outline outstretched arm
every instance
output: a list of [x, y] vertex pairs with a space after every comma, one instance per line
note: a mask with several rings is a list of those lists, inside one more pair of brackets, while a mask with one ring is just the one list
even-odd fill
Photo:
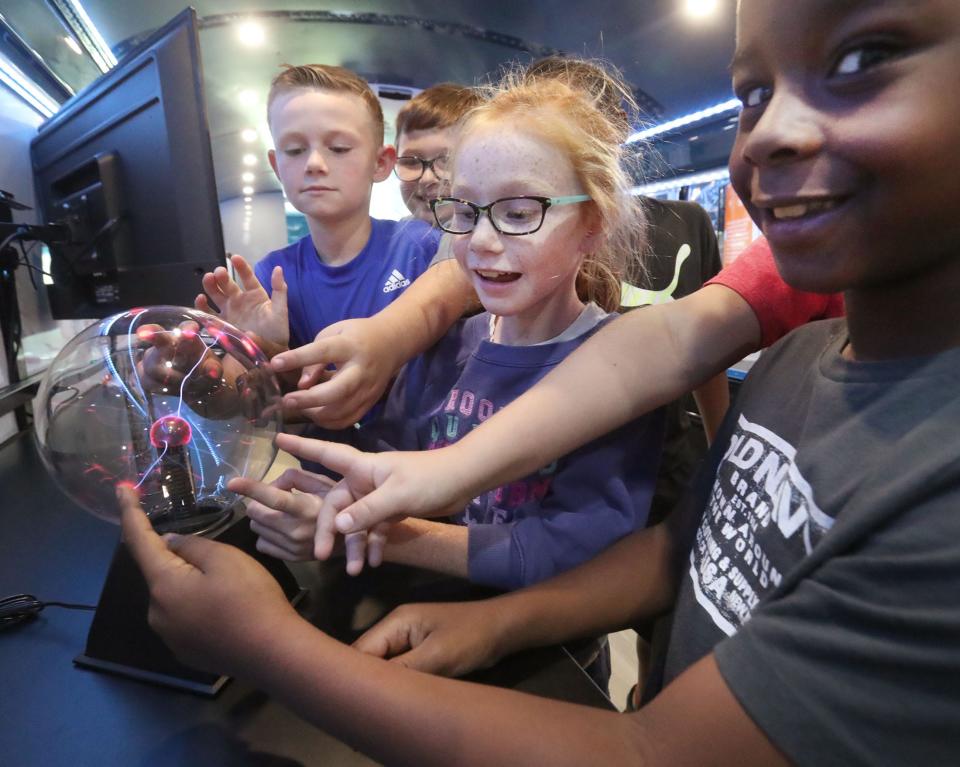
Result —
[[692, 765], [729, 763], [743, 765], [784, 763], [780, 755], [747, 716], [725, 684], [711, 655], [693, 666], [643, 711], [630, 716], [537, 698], [515, 692], [429, 676], [359, 653], [330, 639], [300, 618], [286, 601], [278, 585], [260, 565], [235, 548], [200, 538], [159, 538], [129, 491], [122, 494], [124, 536], [146, 579], [151, 592], [150, 622], [184, 662], [241, 676], [262, 688], [310, 721], [375, 758], [393, 764], [582, 764], [602, 761], [610, 763]]
[[288, 438], [282, 449], [324, 464], [345, 476], [345, 481], [328, 495], [318, 525], [318, 541], [333, 534], [333, 528], [322, 529], [339, 514], [335, 529], [352, 533], [401, 514], [421, 517], [440, 516], [462, 507], [477, 494], [528, 474], [582, 445], [698, 386], [759, 345], [761, 328], [749, 304], [734, 291], [714, 284], [675, 302], [634, 311], [611, 323], [576, 350], [538, 384], [452, 446], [423, 453], [395, 452], [370, 455], [339, 445]]
[[[276, 372], [285, 372], [303, 369], [297, 391], [286, 395], [290, 405], [304, 412], [315, 422], [327, 428], [344, 428], [358, 421], [382, 395], [394, 375], [408, 360], [432, 346], [465, 311], [476, 303], [476, 295], [456, 261], [445, 260], [430, 268], [385, 309], [370, 318], [346, 320], [330, 326], [321, 331], [313, 342], [274, 357], [271, 364]], [[332, 364], [337, 368], [332, 376], [326, 376], [326, 368]]]

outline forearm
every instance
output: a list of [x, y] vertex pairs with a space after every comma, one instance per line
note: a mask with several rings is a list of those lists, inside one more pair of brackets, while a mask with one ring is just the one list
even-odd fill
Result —
[[418, 567], [465, 579], [468, 577], [468, 527], [412, 518], [409, 518], [391, 525], [384, 551], [384, 559], [391, 562]]
[[635, 721], [618, 714], [529, 696], [521, 693], [422, 674], [355, 651], [328, 638], [302, 620], [283, 626], [244, 672], [247, 677], [308, 720], [356, 748], [385, 763], [426, 765], [553, 764], [583, 764], [595, 762], [641, 764], [642, 750]]
[[749, 305], [738, 294], [722, 286], [709, 286], [674, 303], [634, 311], [608, 325], [570, 355], [542, 381], [448, 449], [451, 466], [465, 498], [530, 473], [591, 440], [695, 388], [755, 348], [760, 340], [759, 324]]
[[594, 636], [626, 628], [644, 619], [662, 614], [672, 606], [676, 591], [673, 542], [665, 525], [659, 525], [626, 537], [596, 557], [580, 566], [534, 586], [494, 598], [490, 603], [496, 637], [496, 656], [501, 657], [529, 647], [552, 645], [579, 638]]
[[466, 276], [455, 260], [450, 259], [440, 262], [430, 268], [387, 307], [373, 317], [394, 359], [396, 370], [409, 360], [434, 345], [463, 313], [476, 302], [476, 296]]
[[730, 391], [726, 370], [710, 379], [692, 392], [703, 422], [703, 426], [708, 444], [712, 444], [730, 403]]

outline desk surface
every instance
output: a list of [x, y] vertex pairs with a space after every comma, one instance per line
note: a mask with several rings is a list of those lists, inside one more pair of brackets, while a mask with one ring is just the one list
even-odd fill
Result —
[[[74, 667], [72, 659], [83, 649], [93, 613], [48, 607], [35, 621], [0, 632], [0, 763], [14, 767], [49, 767], [89, 765], [162, 766], [258, 765], [264, 767], [295, 767], [299, 765], [365, 765], [373, 763], [347, 746], [306, 723], [256, 689], [234, 680], [214, 700]], [[40, 462], [30, 434], [21, 434], [0, 450], [0, 597], [25, 591], [41, 599], [88, 604], [96, 603], [118, 538], [118, 529], [83, 512], [63, 496]], [[612, 708], [609, 702], [561, 647], [522, 654], [477, 677], [481, 681], [584, 704]], [[295, 568], [296, 577], [313, 589], [314, 599], [306, 606], [311, 615], [328, 610], [336, 590], [315, 582], [320, 570], [314, 565]], [[377, 580], [356, 581], [353, 598], [365, 589], [378, 590]], [[437, 597], [446, 597], [442, 589], [433, 589]], [[326, 616], [335, 622], [349, 616]]]

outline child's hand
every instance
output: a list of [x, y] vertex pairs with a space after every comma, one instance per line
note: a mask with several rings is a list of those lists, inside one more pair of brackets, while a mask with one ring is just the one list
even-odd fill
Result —
[[[194, 306], [199, 310], [220, 316], [224, 320], [253, 335], [267, 356], [271, 357], [289, 347], [289, 324], [287, 304], [287, 288], [281, 267], [275, 267], [271, 275], [272, 298], [260, 283], [249, 264], [241, 256], [235, 255], [230, 258], [240, 283], [232, 281], [226, 268], [220, 266], [212, 273], [203, 274], [202, 282], [205, 293], [197, 296]], [[219, 308], [219, 313], [211, 307], [210, 300]]]
[[140, 566], [150, 590], [149, 623], [182, 661], [193, 667], [244, 676], [270, 652], [275, 631], [283, 631], [283, 626], [300, 620], [275, 580], [260, 564], [236, 548], [198, 537], [157, 536], [140, 507], [135, 491], [125, 488], [118, 491], [124, 540]]
[[475, 602], [419, 604], [403, 605], [393, 611], [354, 642], [353, 646], [360, 651], [396, 662], [407, 667], [425, 672], [447, 676], [461, 676], [474, 670], [493, 666], [503, 655], [498, 648], [496, 610], [490, 599]]
[[[318, 334], [313, 342], [274, 357], [270, 365], [277, 373], [303, 369], [297, 385], [300, 390], [286, 395], [284, 404], [295, 407], [317, 424], [330, 429], [346, 428], [359, 420], [379, 399], [404, 360], [396, 358], [389, 334], [383, 332], [376, 318], [346, 320], [330, 325]], [[331, 375], [330, 364], [336, 368]]]
[[325, 476], [293, 468], [287, 470], [269, 485], [238, 476], [230, 480], [227, 488], [251, 499], [246, 510], [252, 531], [258, 535], [257, 549], [271, 556], [288, 561], [305, 561], [328, 558], [334, 554], [344, 553], [346, 557], [346, 571], [352, 575], [360, 574], [366, 562], [375, 567], [381, 565], [386, 539], [386, 524], [370, 530], [343, 536], [342, 545], [325, 546], [318, 552], [315, 548], [317, 521], [325, 496], [337, 483]]
[[257, 549], [271, 556], [288, 561], [307, 561], [315, 558], [314, 543], [318, 516], [325, 496], [335, 483], [331, 478], [294, 468], [287, 470], [269, 485], [241, 477], [231, 479], [227, 488], [251, 499], [246, 511], [252, 531], [258, 535]]
[[223, 374], [223, 364], [202, 341], [198, 324], [188, 320], [174, 330], [168, 330], [157, 324], [145, 324], [136, 329], [137, 345], [141, 351], [137, 364], [137, 372], [145, 390], [159, 392], [164, 390], [177, 391], [184, 387], [184, 394], [188, 396], [206, 394], [218, 385]]
[[338, 532], [345, 534], [369, 530], [382, 523], [396, 521], [406, 516], [425, 517], [445, 516], [463, 508], [470, 497], [463, 497], [464, 485], [458, 478], [456, 463], [446, 451], [364, 453], [349, 446], [279, 433], [276, 445], [296, 456], [318, 462], [341, 474], [343, 478], [326, 496], [317, 520], [315, 551], [319, 559], [325, 559], [332, 549]]

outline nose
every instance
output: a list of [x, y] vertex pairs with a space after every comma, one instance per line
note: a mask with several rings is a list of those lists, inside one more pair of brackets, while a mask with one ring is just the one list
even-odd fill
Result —
[[824, 131], [819, 112], [801, 95], [783, 87], [774, 92], [759, 118], [747, 132], [741, 150], [745, 160], [754, 166], [774, 165], [795, 161], [813, 156], [823, 147]]
[[318, 149], [314, 149], [309, 151], [307, 158], [306, 171], [309, 173], [327, 173], [327, 165], [322, 152]]
[[492, 225], [488, 212], [483, 212], [480, 217], [473, 231], [465, 236], [469, 237], [469, 249], [476, 253], [489, 253], [496, 254], [503, 251], [502, 236]]

